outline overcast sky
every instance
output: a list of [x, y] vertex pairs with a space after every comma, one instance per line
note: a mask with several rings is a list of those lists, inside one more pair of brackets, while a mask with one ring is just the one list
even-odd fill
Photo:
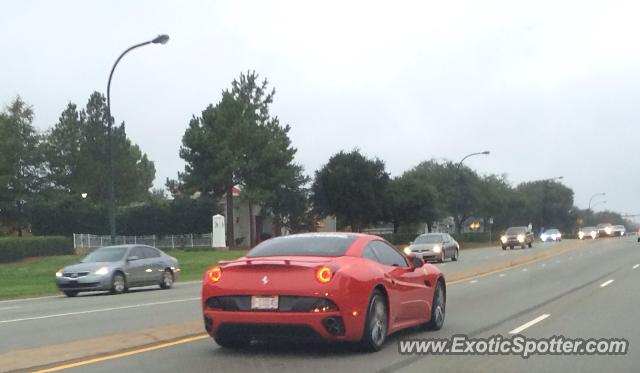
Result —
[[640, 101], [640, 7], [638, 1], [440, 1], [330, 2], [218, 1], [20, 1], [4, 2], [0, 14], [0, 104], [7, 105], [18, 93], [35, 108], [37, 129], [44, 130], [55, 124], [69, 100], [84, 108], [91, 91], [105, 91], [109, 70], [116, 57], [129, 46], [167, 32], [172, 38], [166, 46], [150, 45], [126, 56], [117, 69], [112, 87], [112, 111], [117, 121], [126, 121], [128, 135], [156, 163], [156, 187], [185, 167], [177, 152], [190, 117], [220, 99], [220, 94], [241, 71], [255, 70], [278, 90], [271, 113], [292, 126], [291, 139], [298, 149], [297, 160], [310, 175], [339, 150], [359, 147], [365, 154], [383, 159], [394, 176], [429, 158], [459, 159], [469, 152], [490, 150], [492, 155], [467, 159], [465, 163], [481, 173], [506, 173], [512, 183], [558, 176], [575, 191], [575, 203], [585, 209], [592, 193], [607, 192], [606, 203], [598, 206], [626, 213], [640, 213], [640, 134], [638, 130]]

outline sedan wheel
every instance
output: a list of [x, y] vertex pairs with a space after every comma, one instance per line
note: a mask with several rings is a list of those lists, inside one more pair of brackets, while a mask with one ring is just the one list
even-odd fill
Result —
[[374, 352], [380, 350], [386, 339], [387, 327], [387, 312], [386, 301], [383, 295], [379, 290], [375, 290], [371, 297], [368, 307], [367, 316], [365, 323], [365, 331], [361, 343], [363, 348], [367, 351]]
[[73, 297], [77, 296], [78, 292], [76, 291], [64, 291], [63, 293], [68, 297]]
[[444, 288], [441, 281], [438, 281], [435, 288], [431, 310], [431, 320], [426, 324], [427, 328], [434, 330], [440, 330], [444, 324], [445, 314], [446, 299], [445, 295]]
[[167, 270], [164, 271], [160, 285], [161, 289], [167, 289], [171, 288], [174, 282], [174, 277], [172, 271], [171, 271], [167, 269]]
[[452, 256], [452, 261], [458, 261], [459, 255], [459, 249], [456, 248], [454, 254], [453, 258]]
[[126, 290], [126, 282], [125, 278], [123, 274], [118, 272], [113, 276], [111, 292], [114, 294], [121, 294], [125, 292]]

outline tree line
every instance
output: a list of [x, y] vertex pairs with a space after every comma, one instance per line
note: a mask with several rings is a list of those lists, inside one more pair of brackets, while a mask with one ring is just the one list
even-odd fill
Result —
[[[283, 226], [294, 232], [313, 230], [318, 218], [336, 216], [339, 229], [359, 230], [386, 223], [392, 224], [394, 231], [416, 231], [423, 223], [430, 229], [439, 222], [453, 217], [457, 229], [472, 221], [493, 219], [495, 229], [532, 223], [536, 228], [553, 227], [568, 232], [580, 225], [602, 222], [630, 224], [615, 212], [595, 213], [575, 207], [572, 189], [556, 181], [534, 181], [512, 186], [504, 175], [480, 175], [469, 167], [443, 160], [427, 160], [395, 177], [389, 175], [382, 160], [365, 156], [357, 149], [335, 153], [310, 179], [294, 160], [297, 151], [289, 137], [290, 127], [269, 112], [276, 93], [267, 80], [250, 71], [242, 74], [222, 94], [218, 102], [207, 107], [188, 121], [179, 152], [186, 166], [174, 179], [166, 179], [167, 196], [164, 190], [152, 190], [156, 167], [143, 151], [127, 137], [124, 122], [114, 128], [112, 139], [117, 208], [118, 234], [174, 234], [210, 231], [211, 215], [227, 211], [228, 221], [234, 221], [233, 187], [241, 187], [240, 200], [249, 206], [249, 210], [274, 217], [276, 235]], [[108, 165], [107, 133], [108, 117], [105, 96], [94, 91], [83, 109], [70, 102], [53, 126], [40, 134], [33, 126], [33, 108], [18, 97], [0, 113], [0, 234], [20, 234], [27, 228], [34, 234], [107, 233]], [[226, 224], [229, 246], [235, 245], [234, 224]], [[250, 244], [258, 241], [252, 219]]]

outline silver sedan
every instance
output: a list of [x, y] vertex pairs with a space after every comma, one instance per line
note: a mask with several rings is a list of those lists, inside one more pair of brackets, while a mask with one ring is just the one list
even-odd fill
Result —
[[154, 285], [158, 285], [163, 289], [167, 289], [172, 286], [180, 269], [178, 260], [151, 246], [139, 245], [121, 245], [119, 246], [108, 246], [97, 249], [88, 255], [79, 263], [65, 267], [56, 272], [56, 282], [58, 289], [68, 296], [72, 297], [83, 291], [110, 291], [116, 294], [122, 293], [133, 287]]
[[450, 257], [452, 261], [457, 261], [459, 257], [459, 245], [457, 241], [447, 233], [426, 233], [419, 236], [407, 247], [404, 250], [407, 255], [420, 257], [425, 261], [434, 261], [443, 262]]

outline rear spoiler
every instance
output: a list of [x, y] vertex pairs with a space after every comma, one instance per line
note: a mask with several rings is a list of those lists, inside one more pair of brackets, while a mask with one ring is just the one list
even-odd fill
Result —
[[320, 264], [329, 261], [330, 259], [321, 261], [311, 260], [287, 259], [270, 259], [264, 257], [260, 258], [249, 258], [230, 260], [221, 260], [217, 263], [221, 265], [234, 264], [243, 264], [247, 265], [258, 264], [288, 265], [290, 265], [293, 263], [303, 263], [307, 264], [312, 263], [316, 263]]

